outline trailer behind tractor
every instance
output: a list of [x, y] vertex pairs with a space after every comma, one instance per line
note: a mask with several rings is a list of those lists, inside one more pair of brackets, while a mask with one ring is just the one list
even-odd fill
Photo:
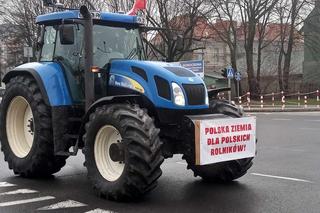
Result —
[[[165, 158], [171, 157], [175, 154], [181, 154], [194, 174], [210, 181], [231, 181], [244, 175], [251, 166], [255, 150], [255, 122], [246, 117], [242, 118], [242, 110], [229, 102], [215, 98], [217, 90], [212, 90], [208, 92], [202, 79], [189, 70], [179, 66], [163, 62], [146, 61], [140, 31], [143, 27], [139, 17], [105, 12], [91, 12], [85, 5], [78, 10], [65, 10], [38, 16], [36, 22], [41, 26], [42, 32], [38, 44], [40, 52], [38, 62], [28, 63], [17, 67], [4, 76], [3, 81], [6, 85], [0, 111], [0, 131], [1, 149], [9, 166], [15, 174], [30, 178], [48, 176], [58, 172], [65, 164], [68, 157], [76, 154], [80, 148], [85, 156], [85, 163], [91, 183], [100, 196], [115, 200], [128, 200], [138, 198], [156, 187], [158, 178], [163, 174], [160, 167]], [[215, 134], [203, 133], [206, 128], [215, 128], [243, 123], [250, 124], [252, 129], [243, 131], [250, 139], [246, 141], [229, 141], [237, 134], [231, 131]], [[227, 148], [226, 144], [233, 147], [241, 147], [247, 150], [237, 154], [233, 151], [241, 148]], [[216, 144], [208, 144], [209, 139]], [[220, 143], [220, 147], [212, 147]], [[206, 149], [211, 149], [206, 155]]]

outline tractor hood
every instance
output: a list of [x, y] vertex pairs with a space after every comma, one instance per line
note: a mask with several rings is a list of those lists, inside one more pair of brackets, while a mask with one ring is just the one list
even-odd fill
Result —
[[175, 82], [179, 84], [204, 84], [203, 80], [196, 74], [190, 70], [175, 64], [171, 63], [152, 61], [129, 60], [113, 60], [111, 63], [111, 69], [122, 69], [122, 70], [135, 72], [136, 74], [153, 77], [156, 76], [162, 77], [170, 82]]
[[[150, 61], [130, 60], [121, 60], [116, 59], [111, 61], [110, 72], [110, 80], [109, 85], [113, 86], [124, 87], [138, 91], [148, 97], [153, 103], [159, 107], [181, 109], [199, 109], [208, 107], [207, 96], [207, 91], [203, 80], [196, 74], [190, 70], [172, 63]], [[174, 99], [173, 86], [178, 85], [181, 89], [184, 95], [186, 104], [183, 107], [173, 103]]]

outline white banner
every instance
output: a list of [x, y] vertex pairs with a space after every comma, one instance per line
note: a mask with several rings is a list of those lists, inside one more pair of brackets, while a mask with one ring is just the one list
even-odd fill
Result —
[[195, 140], [196, 162], [197, 165], [203, 165], [227, 161], [245, 158], [254, 157], [256, 150], [256, 117], [244, 117], [240, 118], [227, 118], [223, 119], [201, 120], [195, 120]]

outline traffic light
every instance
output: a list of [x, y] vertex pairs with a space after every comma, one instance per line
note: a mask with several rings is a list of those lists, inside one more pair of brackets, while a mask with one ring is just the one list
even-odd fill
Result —
[[227, 69], [225, 68], [221, 70], [221, 75], [226, 78], [227, 78]]

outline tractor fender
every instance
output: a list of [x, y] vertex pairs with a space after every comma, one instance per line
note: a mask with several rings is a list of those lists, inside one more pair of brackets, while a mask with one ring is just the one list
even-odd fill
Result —
[[69, 106], [73, 104], [73, 101], [71, 95], [69, 86], [62, 67], [59, 63], [53, 62], [34, 62], [21, 65], [8, 72], [4, 77], [3, 82], [6, 83], [8, 82], [10, 78], [20, 75], [28, 75], [33, 77], [36, 81], [40, 88], [41, 92], [45, 98], [45, 103], [49, 106], [55, 107], [56, 106]]
[[84, 118], [85, 118], [86, 121], [88, 117], [97, 107], [107, 104], [112, 103], [120, 103], [128, 101], [130, 102], [135, 101], [135, 102], [140, 100], [137, 99], [142, 99], [141, 95], [119, 95], [115, 96], [109, 96], [101, 98], [96, 101], [92, 104], [90, 106], [88, 109]]
[[116, 96], [109, 96], [101, 98], [94, 102], [89, 108], [86, 113], [83, 117], [81, 126], [79, 130], [79, 137], [78, 139], [79, 143], [79, 147], [83, 147], [84, 143], [83, 139], [82, 141], [82, 136], [84, 135], [85, 131], [85, 125], [89, 119], [90, 114], [98, 107], [102, 106], [103, 105], [115, 103], [136, 103], [140, 105], [142, 107], [147, 108], [150, 113], [154, 113], [155, 112], [155, 108], [151, 101], [142, 95], [118, 95]]
[[42, 94], [44, 100], [47, 105], [50, 105], [49, 99], [45, 88], [42, 80], [39, 74], [33, 69], [28, 68], [26, 69], [15, 69], [5, 74], [2, 80], [2, 83], [3, 81], [6, 85], [10, 80], [10, 79], [19, 75], [23, 75], [32, 77], [37, 83], [37, 84], [39, 87], [40, 91]]

